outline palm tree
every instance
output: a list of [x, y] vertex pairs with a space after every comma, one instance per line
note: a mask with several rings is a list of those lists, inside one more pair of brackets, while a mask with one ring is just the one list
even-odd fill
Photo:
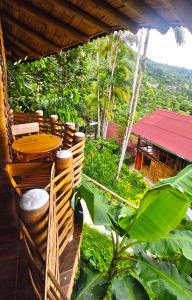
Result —
[[127, 57], [133, 58], [134, 54], [133, 50], [127, 47], [127, 43], [132, 44], [137, 42], [136, 37], [130, 33], [119, 32], [111, 35], [97, 43], [96, 64], [97, 71], [96, 88], [98, 129], [97, 130], [97, 136], [105, 138], [107, 133], [108, 123], [113, 116], [113, 111], [116, 106], [123, 101], [127, 101], [128, 95], [128, 90], [129, 86], [128, 84], [129, 74], [132, 70], [128, 63]]
[[[118, 180], [120, 174], [123, 163], [131, 132], [138, 101], [139, 97], [141, 84], [145, 69], [145, 64], [148, 45], [150, 33], [150, 29], [147, 29], [147, 30], [144, 43], [144, 48], [142, 58], [141, 58], [142, 36], [142, 32], [140, 36], [139, 50], [138, 48], [137, 60], [135, 72], [134, 77], [132, 91], [132, 95], [129, 107], [129, 111], [128, 115], [127, 124], [124, 136], [121, 153], [119, 161], [117, 174], [117, 178]], [[174, 27], [173, 30], [177, 44], [181, 46], [185, 43], [185, 29], [182, 27]], [[140, 64], [140, 66], [137, 65], [138, 64]]]

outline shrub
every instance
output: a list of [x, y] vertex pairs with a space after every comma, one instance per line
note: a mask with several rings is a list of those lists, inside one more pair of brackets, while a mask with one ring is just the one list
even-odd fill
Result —
[[93, 141], [89, 139], [86, 143], [85, 152], [85, 156], [84, 173], [118, 194], [123, 197], [130, 201], [133, 201], [135, 204], [139, 204], [140, 200], [149, 187], [143, 178], [143, 175], [134, 171], [128, 169], [128, 166], [124, 164], [118, 182], [116, 179], [117, 169], [119, 157], [118, 153], [119, 147], [113, 140], [108, 140], [98, 139]]
[[83, 238], [81, 248], [81, 260], [89, 267], [100, 272], [105, 272], [108, 270], [112, 257], [112, 242], [110, 238], [85, 224], [83, 230]]

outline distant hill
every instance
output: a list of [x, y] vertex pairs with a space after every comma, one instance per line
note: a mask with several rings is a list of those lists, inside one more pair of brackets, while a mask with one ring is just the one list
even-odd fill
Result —
[[140, 99], [138, 105], [138, 119], [152, 112], [158, 108], [170, 109], [176, 111], [187, 114], [192, 114], [192, 70], [187, 69], [170, 65], [157, 63], [149, 59], [147, 59], [145, 76], [144, 77], [142, 84]]
[[181, 67], [168, 65], [169, 64], [163, 64], [155, 62], [149, 59], [147, 59], [147, 64], [146, 62], [147, 69], [150, 73], [150, 69], [151, 70], [159, 72], [162, 71], [162, 73], [174, 73], [182, 75], [180, 76], [188, 77], [192, 77], [192, 70]]

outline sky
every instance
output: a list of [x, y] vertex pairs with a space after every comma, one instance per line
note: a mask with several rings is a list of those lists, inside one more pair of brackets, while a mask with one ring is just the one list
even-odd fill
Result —
[[157, 62], [177, 66], [184, 67], [190, 69], [192, 69], [192, 35], [187, 29], [186, 32], [186, 43], [182, 46], [177, 45], [175, 39], [172, 29], [170, 29], [167, 33], [163, 35], [156, 30], [151, 30], [149, 42], [148, 46], [147, 57]]

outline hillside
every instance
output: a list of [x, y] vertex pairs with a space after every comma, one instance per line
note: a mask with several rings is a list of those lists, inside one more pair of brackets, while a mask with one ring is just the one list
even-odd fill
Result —
[[153, 111], [157, 108], [164, 108], [189, 114], [192, 114], [192, 70], [187, 69], [169, 65], [157, 63], [148, 59], [146, 66], [146, 73], [143, 80], [140, 99], [138, 107], [138, 119], [145, 115]]

